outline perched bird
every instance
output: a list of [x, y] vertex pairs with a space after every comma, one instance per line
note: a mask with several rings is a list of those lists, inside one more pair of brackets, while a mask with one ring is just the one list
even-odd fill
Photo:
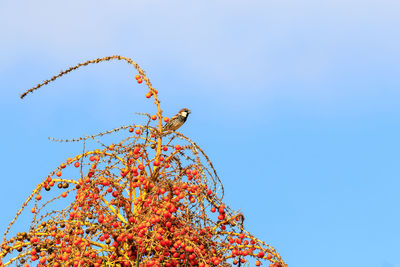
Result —
[[176, 130], [182, 126], [185, 122], [186, 121], [188, 116], [191, 112], [191, 111], [185, 108], [183, 108], [166, 123], [163, 127], [163, 131]]

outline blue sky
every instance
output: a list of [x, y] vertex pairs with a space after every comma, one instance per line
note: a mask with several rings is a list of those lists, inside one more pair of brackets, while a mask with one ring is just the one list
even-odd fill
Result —
[[15, 1], [1, 0], [0, 5], [0, 56], [0, 112], [2, 151], [0, 163], [2, 167], [0, 197], [0, 224], [4, 230], [25, 198], [44, 177], [66, 158], [81, 151], [81, 145], [51, 143], [46, 137], [70, 138], [90, 134], [135, 122], [138, 118], [133, 112], [154, 112], [153, 106], [144, 98], [145, 90], [136, 84], [130, 66], [118, 62], [87, 67], [59, 80], [21, 101], [18, 94], [77, 62], [115, 54], [131, 57], [145, 69], [153, 84], [159, 91], [165, 113], [171, 116], [184, 106], [194, 111], [181, 131], [204, 149], [213, 162], [225, 186], [226, 201], [232, 208], [244, 211], [248, 229], [265, 241], [274, 246], [289, 265], [299, 267], [364, 266], [400, 267], [399, 155], [400, 147], [400, 16], [400, 2], [383, 0], [377, 1], [336, 0], [318, 1], [121, 1]]

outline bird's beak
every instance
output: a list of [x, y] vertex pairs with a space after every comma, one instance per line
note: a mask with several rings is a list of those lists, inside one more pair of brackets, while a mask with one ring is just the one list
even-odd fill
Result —
[[191, 114], [191, 110], [186, 111], [190, 114]]

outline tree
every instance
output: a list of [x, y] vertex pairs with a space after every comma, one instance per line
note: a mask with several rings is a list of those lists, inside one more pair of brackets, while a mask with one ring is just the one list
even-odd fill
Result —
[[[92, 136], [69, 140], [57, 140], [68, 142], [83, 142], [85, 149], [82, 153], [68, 159], [41, 181], [25, 201], [5, 232], [0, 252], [1, 267], [14, 264], [44, 266], [209, 266], [241, 265], [255, 260], [257, 267], [263, 261], [274, 267], [283, 267], [287, 266], [273, 247], [256, 238], [244, 229], [244, 215], [229, 208], [223, 201], [223, 187], [211, 162], [202, 149], [189, 138], [176, 131], [162, 131], [162, 123], [169, 118], [163, 117], [157, 90], [153, 88], [143, 70], [129, 58], [117, 55], [84, 62], [68, 69], [25, 92], [21, 98], [54, 80], [82, 66], [112, 60], [125, 61], [137, 70], [136, 80], [140, 84], [144, 81], [149, 90], [145, 98], [153, 98], [157, 111], [156, 115], [142, 114], [147, 120], [146, 125], [127, 125]], [[8, 238], [10, 229], [23, 212], [30, 208], [33, 216], [29, 230]], [[105, 145], [100, 141], [103, 136], [117, 133], [125, 132], [129, 135], [120, 141]], [[101, 148], [92, 150], [85, 148], [92, 139], [101, 143]], [[57, 210], [53, 207], [56, 202], [63, 207]], [[76, 179], [64, 178], [66, 172]], [[49, 191], [60, 191], [52, 197]]]

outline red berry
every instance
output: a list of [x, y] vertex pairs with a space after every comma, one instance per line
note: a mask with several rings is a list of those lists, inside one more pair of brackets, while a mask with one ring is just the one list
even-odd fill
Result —
[[141, 132], [138, 128], [135, 132], [138, 136]]
[[81, 165], [80, 164], [79, 162], [75, 162], [74, 166], [77, 168]]
[[169, 118], [167, 117], [165, 117], [163, 118], [164, 122], [168, 122], [169, 120]]
[[151, 119], [154, 120], [158, 119], [157, 118], [157, 116], [156, 115], [152, 115]]
[[137, 79], [137, 81], [139, 84], [143, 82], [143, 80], [141, 79]]
[[133, 127], [129, 128], [129, 132], [133, 132], [135, 130], [132, 128]]
[[141, 74], [140, 76], [139, 74], [135, 76], [136, 80], [143, 78], [141, 76]]

